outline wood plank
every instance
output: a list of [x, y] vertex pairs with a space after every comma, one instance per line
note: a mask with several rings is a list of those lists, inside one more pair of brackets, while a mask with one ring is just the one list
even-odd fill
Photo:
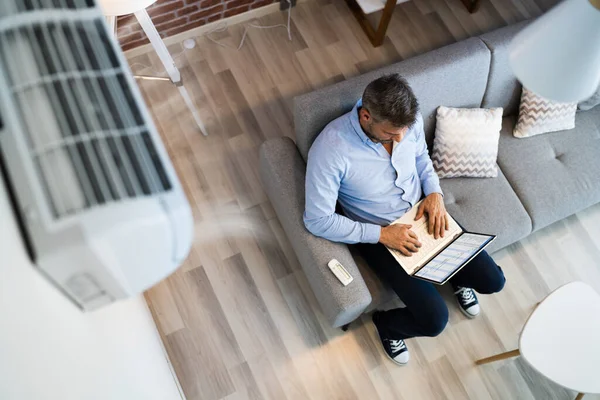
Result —
[[[374, 369], [378, 366], [369, 369], [363, 360], [358, 359], [353, 362], [347, 362], [346, 354], [360, 355], [368, 352], [370, 346], [363, 347], [363, 342], [357, 341], [354, 335], [344, 335], [334, 342], [332, 348], [333, 352], [341, 359], [339, 363], [341, 371], [348, 381], [353, 391], [359, 399], [375, 399], [377, 391], [373, 382], [367, 372]], [[362, 325], [356, 329], [364, 328]]]
[[[294, 366], [274, 322], [242, 256], [236, 255], [224, 260], [224, 273], [229, 287], [236, 295], [236, 303], [240, 317], [245, 319], [250, 329], [257, 333], [257, 338], [265, 350], [264, 356], [260, 355], [255, 360], [260, 368], [267, 368], [267, 364], [272, 365], [279, 383], [290, 398], [306, 398], [306, 391]], [[256, 375], [259, 379], [259, 384], [266, 378], [272, 383], [272, 379], [261, 374]]]
[[163, 281], [151, 289], [151, 296], [148, 296], [149, 307], [152, 309], [155, 314], [155, 318], [159, 320], [162, 334], [164, 335], [168, 335], [178, 330], [185, 328], [185, 325], [174, 300], [169, 285], [169, 281]]
[[422, 15], [430, 14], [435, 12], [435, 10], [431, 5], [429, 1], [430, 0], [421, 0], [413, 2], [417, 8], [418, 8]]
[[323, 47], [336, 42], [339, 38], [322, 13], [316, 12], [312, 12], [313, 5], [306, 3], [297, 5], [294, 17], [294, 21], [300, 33], [308, 46], [316, 48]]
[[516, 264], [520, 266], [520, 271], [524, 274], [526, 279], [532, 283], [531, 289], [535, 297], [539, 299], [543, 298], [550, 290], [548, 286], [545, 283], [540, 273], [526, 253], [521, 244], [518, 243], [513, 246], [514, 250], [511, 254]]
[[488, 387], [495, 398], [507, 399], [512, 398], [516, 398], [526, 400], [535, 400], [535, 398], [527, 385], [527, 384], [514, 362], [506, 362], [499, 367], [495, 366], [497, 369], [497, 375], [493, 373], [496, 369], [492, 366], [484, 367], [482, 368], [492, 372], [492, 374], [485, 374]]
[[250, 228], [252, 232], [253, 237], [258, 244], [258, 248], [261, 252], [267, 262], [266, 266], [269, 268], [274, 278], [277, 279], [285, 277], [293, 272], [286, 258], [281, 249], [277, 240], [273, 234], [268, 223], [264, 218], [259, 206], [256, 206], [246, 212], [253, 224]]
[[[576, 394], [554, 383], [541, 375], [527, 364], [522, 358], [517, 358], [515, 361], [515, 365], [532, 393], [534, 398], [539, 399], [557, 400], [562, 399], [569, 399], [574, 398]], [[539, 385], [540, 381], [544, 382], [544, 385]]]
[[260, 391], [260, 389], [249, 367], [247, 361], [229, 370], [229, 373], [236, 388], [236, 394], [241, 398], [251, 400], [262, 400], [265, 398]]
[[372, 381], [375, 387], [378, 398], [385, 400], [396, 400], [409, 399], [412, 397], [403, 397], [400, 390], [396, 389], [396, 385], [394, 385], [393, 379], [390, 374], [385, 365], [381, 365], [373, 369], [368, 372], [370, 380]]
[[[464, 399], [469, 397], [465, 388], [457, 372], [461, 370], [456, 370], [449, 360], [448, 356], [444, 356], [430, 364], [431, 366], [432, 372], [430, 376], [439, 382], [444, 394], [444, 398], [449, 399], [458, 399], [456, 400]], [[481, 399], [484, 397], [477, 397]]]
[[176, 298], [178, 306], [184, 314], [189, 328], [202, 335], [194, 338], [199, 351], [206, 356], [206, 362], [214, 369], [220, 369], [236, 365], [243, 361], [243, 355], [213, 288], [203, 267], [199, 267], [182, 274], [178, 274], [180, 278], [185, 280], [187, 288], [177, 293]]
[[224, 54], [227, 49], [215, 44], [211, 39], [222, 43], [227, 46], [237, 47], [241, 38], [236, 37], [232, 37], [231, 33], [227, 31], [223, 32], [218, 32], [209, 34], [196, 38], [197, 44], [196, 48], [202, 53], [202, 56], [197, 58], [206, 61], [209, 71], [214, 74], [221, 72], [229, 68], [229, 64]]
[[430, 0], [437, 13], [444, 24], [456, 42], [457, 41], [464, 40], [470, 36], [454, 14], [450, 8], [445, 0]]
[[[220, 399], [236, 391], [230, 377], [226, 369], [218, 368], [217, 367], [201, 357], [201, 348], [197, 347], [198, 341], [194, 339], [198, 332], [193, 332], [186, 328], [173, 333], [167, 336], [165, 344], [168, 352], [171, 354], [173, 366], [186, 396], [187, 400], [203, 400]], [[190, 358], [190, 354], [196, 355]]]
[[483, 32], [477, 25], [471, 14], [465, 7], [461, 1], [457, 0], [444, 0], [452, 12], [456, 17], [461, 25], [470, 36], [474, 36]]
[[321, 58], [322, 53], [314, 51], [310, 48], [308, 48], [295, 53], [295, 57], [301, 67], [309, 77], [313, 89], [317, 89], [337, 82], [343, 80], [343, 75], [332, 73], [331, 67], [336, 65], [328, 54], [325, 58]]
[[263, 354], [248, 360], [248, 365], [254, 376], [258, 377], [257, 384], [264, 398], [271, 400], [287, 399], [289, 398], [284, 391], [280, 381], [279, 381], [274, 368], [271, 364], [267, 356]]
[[318, 347], [324, 345], [327, 341], [325, 334], [321, 328], [318, 321], [315, 317], [309, 304], [302, 292], [294, 276], [295, 275], [291, 275], [277, 280], [278, 284], [299, 329], [301, 335], [307, 343], [308, 347]]

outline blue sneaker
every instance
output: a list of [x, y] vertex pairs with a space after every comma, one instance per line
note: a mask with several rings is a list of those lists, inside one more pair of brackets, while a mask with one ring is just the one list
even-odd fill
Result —
[[476, 295], [473, 289], [464, 287], [456, 286], [454, 294], [455, 294], [461, 312], [469, 318], [474, 318], [481, 313], [480, 306]]
[[410, 358], [409, 351], [403, 339], [395, 339], [384, 334], [382, 329], [378, 326], [378, 319], [381, 312], [377, 311], [372, 314], [372, 319], [375, 326], [384, 350], [389, 359], [396, 364], [402, 366], [407, 364]]

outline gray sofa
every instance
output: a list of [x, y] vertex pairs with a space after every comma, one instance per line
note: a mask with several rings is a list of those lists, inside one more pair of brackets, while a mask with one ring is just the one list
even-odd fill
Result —
[[[320, 90], [297, 97], [294, 104], [296, 143], [288, 138], [270, 139], [260, 149], [261, 176], [268, 195], [325, 315], [333, 326], [342, 326], [391, 299], [393, 294], [346, 245], [315, 237], [305, 229], [302, 218], [305, 200], [305, 174], [307, 153], [314, 139], [327, 123], [351, 109], [368, 83], [382, 74], [398, 72], [408, 80], [420, 102], [429, 149], [434, 139], [436, 108], [441, 105], [453, 107], [504, 107], [504, 117], [498, 156], [499, 176], [492, 179], [460, 178], [440, 180], [448, 210], [466, 229], [496, 234], [498, 238], [489, 248], [490, 252], [498, 250], [552, 223], [600, 201], [600, 106], [578, 113], [574, 130], [547, 134], [525, 139], [515, 139], [511, 134], [518, 112], [521, 87], [511, 72], [508, 62], [508, 46], [513, 36], [525, 25], [521, 23], [457, 43]], [[331, 258], [339, 259], [355, 280], [345, 288], [326, 267]]]

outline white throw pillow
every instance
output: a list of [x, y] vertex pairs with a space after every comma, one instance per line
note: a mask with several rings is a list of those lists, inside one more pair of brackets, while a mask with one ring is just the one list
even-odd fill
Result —
[[451, 108], [440, 106], [437, 110], [437, 118], [432, 159], [433, 165], [440, 178], [469, 177], [496, 177], [498, 174], [496, 162], [497, 158], [499, 137], [502, 124], [503, 108], [481, 109], [471, 109]]
[[575, 118], [577, 107], [577, 103], [561, 103], [552, 101], [544, 98], [534, 93], [523, 87], [519, 111], [518, 121], [513, 131], [513, 135], [518, 138], [523, 138], [545, 133], [573, 129], [575, 126]]

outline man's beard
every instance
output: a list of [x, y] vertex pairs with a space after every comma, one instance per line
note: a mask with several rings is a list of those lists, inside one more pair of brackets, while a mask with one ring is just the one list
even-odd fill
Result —
[[393, 142], [393, 140], [383, 140], [379, 139], [372, 134], [372, 130], [373, 122], [369, 122], [369, 123], [364, 131], [365, 131], [365, 133], [374, 143], [389, 144]]

